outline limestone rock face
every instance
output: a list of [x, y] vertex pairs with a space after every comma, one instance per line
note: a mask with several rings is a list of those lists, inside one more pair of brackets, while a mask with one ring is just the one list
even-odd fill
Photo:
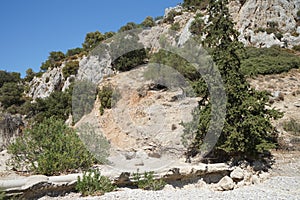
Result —
[[[297, 20], [299, 21], [297, 16], [297, 12], [300, 8], [300, 1], [298, 0], [248, 0], [242, 5], [239, 0], [235, 0], [230, 2], [229, 8], [237, 29], [241, 35], [240, 40], [247, 45], [259, 47], [269, 47], [273, 45], [278, 45], [290, 47], [299, 44], [300, 38], [299, 36], [295, 36], [298, 30]], [[275, 25], [278, 30], [283, 36], [280, 42], [274, 35], [258, 32], [258, 29], [263, 29], [270, 28]]]

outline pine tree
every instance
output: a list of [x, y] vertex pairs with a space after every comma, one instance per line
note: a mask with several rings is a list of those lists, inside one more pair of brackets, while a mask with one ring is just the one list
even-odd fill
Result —
[[[219, 70], [223, 80], [226, 92], [227, 100], [225, 124], [217, 143], [210, 152], [209, 156], [213, 155], [217, 157], [228, 158], [232, 156], [245, 157], [253, 157], [270, 149], [275, 147], [275, 142], [274, 137], [275, 130], [270, 121], [271, 119], [280, 117], [281, 114], [275, 110], [266, 108], [268, 100], [268, 94], [265, 92], [257, 91], [251, 88], [245, 77], [240, 70], [241, 62], [240, 57], [243, 51], [243, 46], [238, 40], [238, 32], [234, 29], [234, 25], [231, 19], [227, 6], [229, 0], [210, 0], [208, 8], [209, 22], [202, 32], [205, 37], [203, 41], [203, 46], [210, 49], [211, 55], [214, 62], [217, 66]], [[203, 98], [199, 103], [199, 109], [193, 112], [193, 118], [197, 121], [195, 137], [188, 147], [187, 158], [194, 156], [200, 152], [202, 148], [204, 139], [209, 127], [214, 125], [210, 123], [211, 104], [210, 95], [207, 87], [203, 94]], [[184, 124], [185, 128], [185, 135], [191, 133], [194, 126], [192, 122]]]

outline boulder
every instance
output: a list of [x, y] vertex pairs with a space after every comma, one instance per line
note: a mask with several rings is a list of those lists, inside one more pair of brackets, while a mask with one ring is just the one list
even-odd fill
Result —
[[239, 167], [236, 168], [231, 172], [230, 177], [236, 182], [238, 182], [244, 179], [244, 173], [243, 169], [242, 169]]
[[226, 176], [222, 178], [218, 183], [219, 188], [220, 188], [224, 191], [230, 190], [234, 189], [235, 185], [233, 179], [228, 176]]

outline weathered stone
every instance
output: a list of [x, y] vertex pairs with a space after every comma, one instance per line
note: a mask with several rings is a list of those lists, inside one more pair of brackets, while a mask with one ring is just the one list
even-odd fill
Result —
[[235, 184], [234, 183], [234, 182], [230, 177], [226, 176], [224, 177], [218, 182], [218, 186], [222, 188], [222, 190], [224, 190], [225, 191], [234, 189]]
[[243, 169], [242, 169], [239, 167], [235, 168], [231, 173], [230, 176], [233, 180], [237, 182], [241, 181], [244, 177], [244, 173]]
[[260, 183], [260, 180], [258, 176], [257, 175], [253, 175], [252, 178], [252, 184], [256, 184]]

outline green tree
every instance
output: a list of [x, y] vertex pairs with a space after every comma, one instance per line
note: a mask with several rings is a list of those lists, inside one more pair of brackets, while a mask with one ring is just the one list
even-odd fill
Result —
[[24, 101], [22, 97], [23, 96], [24, 88], [22, 85], [14, 82], [7, 82], [3, 84], [3, 85], [0, 89], [0, 101], [2, 106], [7, 109], [8, 108], [13, 105], [20, 106]]
[[151, 27], [155, 26], [155, 22], [153, 18], [149, 16], [145, 18], [145, 20], [140, 24], [144, 27]]
[[32, 68], [28, 68], [26, 71], [26, 75], [24, 79], [26, 82], [30, 82], [35, 76], [35, 74]]
[[84, 43], [82, 45], [84, 50], [89, 51], [96, 47], [101, 42], [106, 39], [105, 38], [104, 35], [100, 32], [98, 31], [94, 31], [96, 32], [91, 32], [86, 35]]
[[[281, 116], [277, 111], [266, 109], [268, 98], [267, 93], [253, 90], [247, 82], [245, 77], [240, 70], [241, 64], [240, 57], [243, 46], [238, 40], [238, 32], [234, 29], [234, 25], [231, 19], [227, 6], [229, 0], [210, 0], [208, 10], [209, 18], [209, 22], [202, 33], [207, 36], [203, 43], [204, 47], [211, 48], [211, 55], [221, 74], [225, 87], [227, 97], [226, 116], [224, 127], [217, 143], [213, 148], [210, 155], [213, 155], [217, 157], [228, 158], [232, 156], [243, 157], [252, 157], [264, 152], [275, 146], [274, 141], [274, 128], [269, 120]], [[213, 124], [210, 124], [210, 117], [212, 104], [207, 87], [203, 94], [203, 98], [199, 103], [200, 109], [193, 111], [194, 121], [198, 122], [194, 139], [188, 148], [187, 156], [191, 157], [200, 152], [201, 145], [208, 145], [203, 143], [205, 137], [210, 125], [214, 130]], [[183, 138], [192, 133], [195, 126], [192, 122], [184, 124], [185, 128]], [[218, 101], [218, 98], [213, 101]]]
[[72, 75], [76, 75], [78, 71], [79, 67], [79, 62], [77, 61], [69, 61], [71, 62], [67, 62], [65, 66], [62, 70], [63, 76], [65, 79]]
[[140, 26], [137, 24], [133, 22], [128, 22], [128, 23], [120, 28], [118, 32], [123, 32], [139, 28]]
[[0, 71], [0, 87], [2, 87], [4, 83], [11, 82], [17, 83], [21, 81], [20, 73], [12, 72], [8, 72], [1, 70]]
[[67, 51], [66, 56], [69, 57], [80, 54], [82, 51], [83, 53], [83, 49], [78, 47], [79, 48], [70, 49]]
[[50, 53], [50, 54], [48, 58], [48, 61], [49, 59], [51, 63], [57, 62], [63, 60], [65, 58], [65, 54], [63, 52], [59, 51], [53, 51], [51, 52]]
[[63, 120], [58, 120], [54, 118], [48, 118], [41, 122], [36, 124], [29, 128], [25, 129], [23, 135], [17, 138], [15, 142], [9, 146], [8, 150], [12, 155], [10, 163], [13, 167], [19, 169], [19, 167], [26, 168], [30, 171], [39, 174], [52, 175], [69, 172], [80, 169], [82, 170], [87, 169], [95, 163], [95, 159], [86, 149], [74, 130], [68, 127]]
[[183, 5], [183, 7], [192, 8], [206, 9], [208, 5], [209, 1], [210, 0], [184, 0]]

